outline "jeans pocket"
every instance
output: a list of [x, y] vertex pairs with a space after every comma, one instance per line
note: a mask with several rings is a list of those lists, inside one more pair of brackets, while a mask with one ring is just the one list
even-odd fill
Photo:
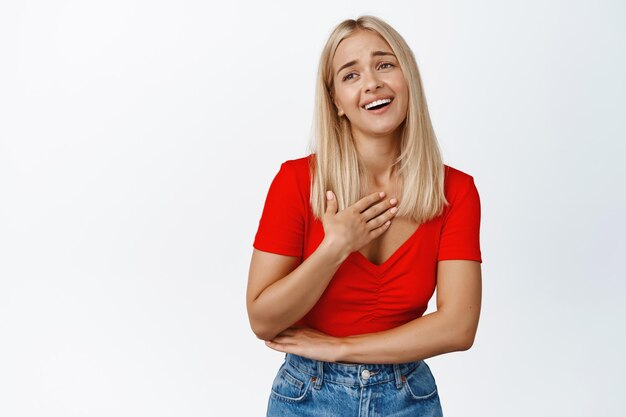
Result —
[[428, 365], [423, 361], [412, 371], [402, 377], [404, 384], [404, 388], [411, 398], [418, 400], [427, 400], [437, 395], [437, 385]]
[[301, 401], [305, 398], [313, 378], [301, 372], [286, 362], [285, 361], [280, 368], [273, 382], [271, 392], [271, 396], [276, 399], [292, 402], [297, 402]]

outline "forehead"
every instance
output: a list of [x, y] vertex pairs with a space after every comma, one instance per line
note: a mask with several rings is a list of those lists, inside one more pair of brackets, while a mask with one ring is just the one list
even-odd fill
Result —
[[374, 32], [363, 30], [359, 30], [341, 41], [338, 46], [332, 61], [333, 70], [335, 70], [347, 62], [354, 60], [361, 60], [369, 57], [372, 51], [379, 51], [392, 52], [392, 48], [388, 44], [381, 36]]

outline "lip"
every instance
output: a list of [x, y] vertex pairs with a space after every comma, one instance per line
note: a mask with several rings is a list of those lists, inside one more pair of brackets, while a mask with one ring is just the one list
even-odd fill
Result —
[[[361, 105], [362, 110], [366, 112], [367, 114], [376, 115], [382, 114], [384, 113], [391, 107], [394, 102], [394, 98], [392, 97], [380, 97], [369, 101], [362, 106]], [[385, 99], [387, 98], [391, 99], [391, 102], [387, 105], [381, 108], [374, 110], [369, 110], [365, 109], [364, 105], [380, 99]]]
[[[394, 99], [394, 97], [388, 96], [380, 96], [378, 97], [377, 97], [370, 99], [362, 104], [361, 107], [362, 109], [367, 110], [365, 107], [367, 104], [374, 102], [378, 100], [386, 99], [390, 99], [392, 103]], [[389, 104], [391, 104], [390, 102]]]

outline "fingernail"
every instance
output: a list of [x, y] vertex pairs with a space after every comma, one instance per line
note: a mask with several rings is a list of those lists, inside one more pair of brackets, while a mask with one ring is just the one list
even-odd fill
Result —
[[383, 198], [385, 196], [385, 192], [380, 192], [379, 194], [380, 198]]
[[393, 198], [390, 200], [390, 204], [392, 204], [392, 205], [397, 203], [398, 202], [397, 199]]
[[326, 195], [328, 200], [332, 200], [333, 196], [333, 193], [331, 191], [327, 191]]
[[390, 209], [390, 211], [393, 215], [394, 214], [398, 211], [397, 207], [394, 207]]

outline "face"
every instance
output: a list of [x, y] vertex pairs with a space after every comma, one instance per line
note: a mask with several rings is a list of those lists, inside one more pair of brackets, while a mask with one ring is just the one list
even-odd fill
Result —
[[386, 41], [374, 32], [360, 30], [340, 42], [332, 61], [333, 79], [333, 100], [337, 108], [338, 115], [348, 117], [354, 137], [397, 137], [399, 129], [407, 114], [408, 104], [408, 87], [398, 61]]

